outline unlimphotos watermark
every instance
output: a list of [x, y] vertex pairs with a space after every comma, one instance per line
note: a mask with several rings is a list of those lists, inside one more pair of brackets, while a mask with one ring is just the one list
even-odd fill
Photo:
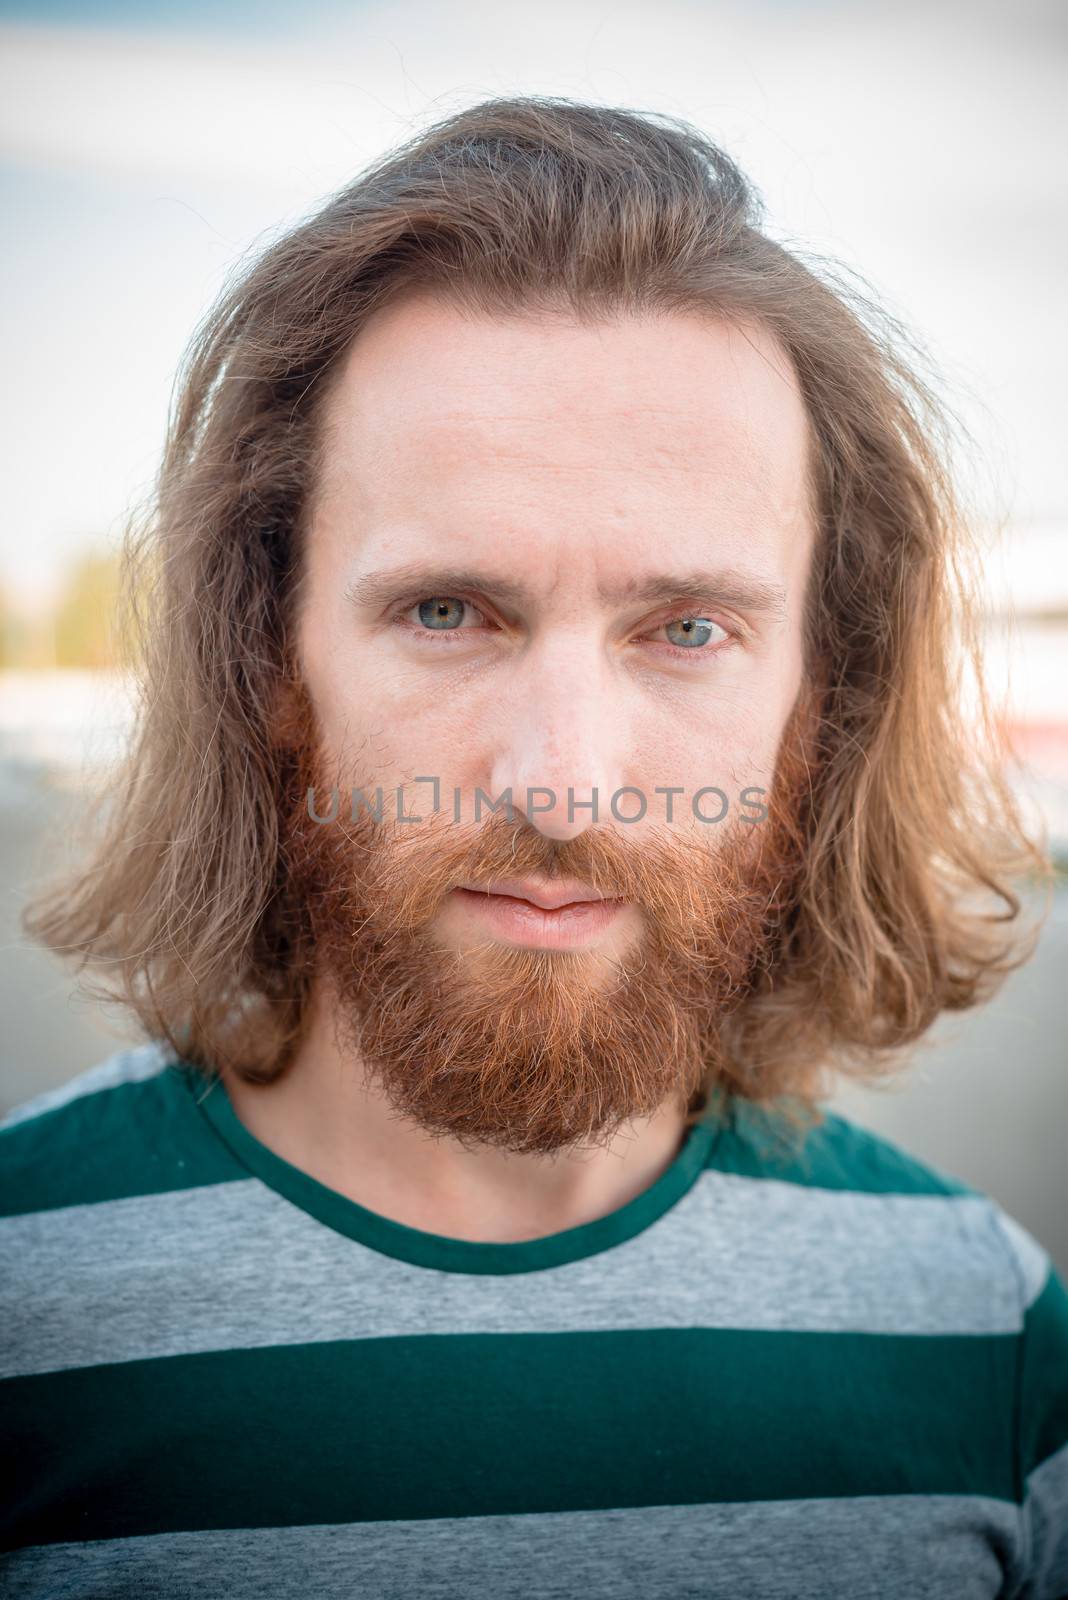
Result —
[[[689, 813], [697, 821], [710, 826], [721, 822], [731, 814], [731, 798], [721, 786], [706, 785], [689, 794]], [[643, 821], [648, 812], [648, 795], [638, 786], [622, 786], [611, 794], [608, 811], [614, 820], [623, 824]], [[405, 807], [411, 785], [430, 784], [433, 792], [432, 815], [442, 812], [440, 778], [419, 776], [393, 789], [395, 821], [411, 825], [428, 820], [424, 815], [407, 814]], [[385, 791], [378, 785], [371, 800], [363, 788], [350, 789], [349, 818], [355, 822], [363, 811], [382, 824], [386, 810]], [[766, 820], [768, 812], [762, 798], [768, 791], [756, 785], [741, 789], [736, 798], [739, 820], [754, 825]], [[515, 821], [515, 800], [510, 786], [495, 799], [476, 787], [473, 797], [474, 821], [481, 821], [485, 808], [495, 815], [503, 809], [508, 821]], [[522, 809], [526, 818], [554, 811], [557, 804], [556, 790], [545, 786], [531, 786], [526, 789], [526, 802]], [[318, 806], [316, 789], [310, 786], [307, 792], [307, 815], [319, 825], [338, 821], [341, 811], [341, 791], [337, 786], [330, 790], [330, 806], [324, 815]], [[567, 788], [567, 820], [573, 823], [577, 812], [590, 812], [592, 822], [600, 821], [598, 789], [592, 789], [592, 799], [576, 800], [573, 786]], [[665, 821], [676, 822], [676, 800], [688, 793], [683, 786], [655, 786], [652, 794], [666, 796]], [[453, 788], [452, 820], [462, 822], [462, 789]], [[685, 812], [685, 799], [680, 804]]]

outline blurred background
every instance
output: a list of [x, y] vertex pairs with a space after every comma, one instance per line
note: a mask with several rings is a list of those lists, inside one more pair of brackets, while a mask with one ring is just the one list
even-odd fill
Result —
[[1068, 1269], [1068, 461], [1064, 445], [1068, 320], [1064, 307], [1068, 13], [1060, 2], [833, 4], [810, 0], [659, 0], [540, 0], [536, 6], [464, 0], [427, 4], [58, 3], [0, 3], [0, 193], [9, 234], [2, 262], [4, 514], [0, 522], [0, 1112], [96, 1063], [135, 1035], [74, 992], [74, 978], [20, 937], [17, 918], [34, 874], [44, 872], [128, 728], [133, 684], [122, 669], [113, 612], [123, 522], [152, 485], [178, 363], [193, 331], [230, 274], [376, 156], [430, 121], [491, 94], [537, 92], [674, 114], [698, 124], [738, 160], [765, 199], [768, 231], [810, 260], [844, 265], [920, 342], [962, 433], [957, 472], [974, 511], [984, 562], [986, 668], [1008, 742], [1010, 779], [1060, 859], [1060, 882], [1035, 957], [982, 1013], [941, 1021], [890, 1088], [842, 1091], [829, 1105], [998, 1199]]

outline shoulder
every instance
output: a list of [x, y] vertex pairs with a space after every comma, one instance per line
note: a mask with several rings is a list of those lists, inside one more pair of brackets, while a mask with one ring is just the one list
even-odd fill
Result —
[[0, 1121], [0, 1216], [12, 1217], [76, 1205], [84, 1205], [215, 1182], [234, 1176], [233, 1161], [217, 1141], [211, 1139], [196, 1105], [190, 1069], [161, 1044], [154, 1041], [117, 1051], [61, 1087], [42, 1094], [9, 1111]]
[[46, 1090], [0, 1114], [0, 1131], [4, 1131], [88, 1095], [123, 1084], [141, 1081], [157, 1076], [174, 1057], [161, 1041], [150, 1041], [120, 1049], [57, 1087]]
[[990, 1194], [848, 1118], [820, 1107], [818, 1121], [799, 1129], [775, 1109], [744, 1102], [733, 1107], [729, 1134], [713, 1151], [709, 1164], [727, 1175], [727, 1184], [741, 1179], [739, 1199], [759, 1213], [761, 1229], [807, 1264], [822, 1283], [847, 1284], [887, 1307], [882, 1317], [901, 1331], [1021, 1334], [1028, 1314], [1056, 1278], [1047, 1249]]
[[[935, 1165], [917, 1158], [892, 1141], [841, 1116], [827, 1113], [809, 1152], [810, 1171], [821, 1185], [863, 1193], [894, 1195], [930, 1202], [925, 1210], [959, 1219], [957, 1232], [990, 1241], [991, 1268], [1005, 1281], [1016, 1303], [1021, 1329], [1025, 1315], [1056, 1277], [1050, 1255], [1037, 1239], [990, 1194]], [[952, 1233], [946, 1242], [951, 1248]]]
[[802, 1129], [793, 1128], [782, 1115], [754, 1103], [737, 1102], [731, 1121], [736, 1160], [740, 1169], [746, 1166], [768, 1177], [808, 1187], [853, 1193], [953, 1197], [982, 1197], [982, 1192], [937, 1166], [917, 1158], [896, 1143], [824, 1107], [817, 1107], [819, 1121]]

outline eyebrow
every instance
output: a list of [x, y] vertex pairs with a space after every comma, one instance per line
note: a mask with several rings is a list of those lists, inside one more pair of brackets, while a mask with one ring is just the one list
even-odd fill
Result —
[[[607, 581], [598, 587], [598, 596], [602, 604], [655, 603], [696, 599], [715, 600], [744, 612], [784, 614], [787, 594], [783, 586], [730, 567], [713, 570], [693, 569], [676, 573], [667, 572]], [[451, 595], [459, 591], [477, 590], [519, 607], [536, 597], [527, 586], [490, 571], [448, 567], [433, 563], [417, 562], [393, 568], [377, 570], [352, 580], [346, 588], [346, 597], [356, 605], [372, 605], [393, 599], [399, 592], [423, 587], [428, 595]]]

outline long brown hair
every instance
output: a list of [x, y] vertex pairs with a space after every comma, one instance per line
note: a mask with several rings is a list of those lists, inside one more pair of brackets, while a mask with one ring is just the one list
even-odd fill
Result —
[[[1031, 953], [1036, 932], [1024, 937], [1016, 877], [1050, 874], [1046, 850], [1029, 837], [1008, 787], [982, 673], [971, 523], [951, 469], [952, 417], [921, 374], [915, 341], [836, 267], [815, 268], [761, 230], [762, 202], [734, 161], [685, 121], [546, 97], [489, 99], [442, 120], [379, 161], [270, 246], [227, 288], [196, 333], [180, 372], [163, 457], [149, 503], [126, 527], [125, 596], [141, 644], [135, 735], [107, 791], [91, 855], [24, 909], [26, 934], [103, 976], [87, 993], [115, 1000], [187, 1062], [264, 1081], [284, 1071], [302, 1030], [311, 984], [279, 851], [279, 809], [293, 768], [271, 729], [280, 686], [293, 676], [290, 641], [312, 495], [325, 458], [324, 410], [344, 353], [370, 314], [409, 288], [431, 288], [477, 314], [559, 313], [579, 319], [674, 311], [765, 325], [791, 357], [809, 415], [817, 541], [805, 608], [806, 661], [822, 663], [818, 749], [804, 818], [804, 871], [773, 970], [732, 1019], [726, 1082], [743, 1099], [813, 1102], [826, 1069], [877, 1079], [941, 1012], [978, 1005]], [[967, 717], [960, 698], [967, 670], [977, 694]]]

